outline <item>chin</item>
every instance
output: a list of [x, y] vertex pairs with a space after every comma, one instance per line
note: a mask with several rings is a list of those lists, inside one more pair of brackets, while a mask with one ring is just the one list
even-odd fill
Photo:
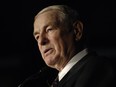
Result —
[[49, 60], [45, 60], [45, 62], [48, 66], [52, 67], [58, 62], [56, 60], [52, 59], [47, 59]]

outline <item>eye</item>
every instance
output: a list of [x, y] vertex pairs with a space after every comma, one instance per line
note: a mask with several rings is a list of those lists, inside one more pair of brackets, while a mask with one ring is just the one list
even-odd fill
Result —
[[51, 28], [50, 28], [45, 31], [48, 32], [49, 32], [53, 29]]
[[35, 38], [38, 42], [39, 36], [40, 35], [37, 35], [36, 34]]
[[48, 27], [47, 29], [46, 27], [46, 32], [49, 32], [53, 30], [53, 28], [52, 27]]

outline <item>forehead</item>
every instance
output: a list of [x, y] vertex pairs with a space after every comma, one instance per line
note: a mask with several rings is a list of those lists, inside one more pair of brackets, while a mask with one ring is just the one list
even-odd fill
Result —
[[42, 20], [50, 21], [54, 21], [58, 19], [58, 11], [54, 10], [50, 10], [52, 11], [47, 11], [40, 14], [37, 14], [36, 18], [35, 16], [35, 23], [37, 21], [41, 21], [42, 23]]
[[54, 24], [55, 25], [56, 24], [57, 25], [59, 21], [58, 12], [59, 11], [54, 10], [56, 11], [47, 11], [40, 14], [37, 14], [36, 18], [35, 16], [34, 27], [36, 27], [45, 26], [49, 24]]

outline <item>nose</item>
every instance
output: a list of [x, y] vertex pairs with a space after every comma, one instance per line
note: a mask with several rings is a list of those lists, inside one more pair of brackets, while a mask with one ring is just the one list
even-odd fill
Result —
[[39, 36], [39, 41], [38, 39], [39, 45], [46, 45], [48, 42], [49, 41], [47, 36], [44, 34], [43, 34]]

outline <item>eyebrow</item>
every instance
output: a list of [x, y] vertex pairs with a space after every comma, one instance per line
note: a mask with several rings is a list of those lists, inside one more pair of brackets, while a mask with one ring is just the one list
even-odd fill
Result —
[[33, 36], [37, 35], [38, 34], [40, 33], [38, 32], [33, 32]]
[[[34, 36], [40, 33], [37, 31], [35, 32], [33, 32], [33, 34]], [[46, 25], [42, 28], [45, 29], [50, 25]]]

